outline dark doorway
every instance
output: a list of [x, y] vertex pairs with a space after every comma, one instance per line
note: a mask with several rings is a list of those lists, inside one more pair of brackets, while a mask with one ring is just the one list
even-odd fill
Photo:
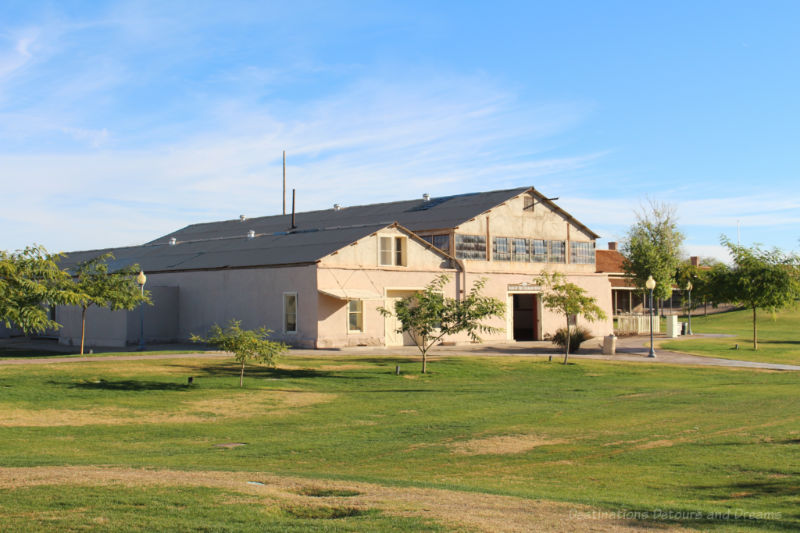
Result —
[[522, 341], [539, 340], [538, 335], [538, 308], [537, 295], [533, 294], [513, 294], [513, 336], [515, 341]]

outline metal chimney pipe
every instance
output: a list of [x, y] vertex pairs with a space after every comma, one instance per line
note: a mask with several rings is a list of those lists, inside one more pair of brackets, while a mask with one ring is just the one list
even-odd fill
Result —
[[292, 191], [292, 216], [291, 229], [295, 229], [296, 228], [295, 219], [295, 203], [296, 191], [294, 188]]

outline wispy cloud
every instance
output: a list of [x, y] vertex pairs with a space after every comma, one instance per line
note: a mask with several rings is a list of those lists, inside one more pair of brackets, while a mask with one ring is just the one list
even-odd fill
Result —
[[[4, 212], [3, 218], [18, 228], [16, 247], [32, 240], [60, 248], [82, 248], [142, 242], [190, 222], [219, 218], [231, 218], [241, 213], [260, 215], [279, 212], [281, 201], [281, 151], [288, 151], [288, 187], [298, 189], [300, 209], [325, 208], [335, 202], [346, 205], [417, 196], [425, 192], [435, 195], [519, 185], [521, 179], [555, 175], [592, 164], [601, 154], [549, 157], [537, 154], [542, 141], [575, 125], [583, 114], [581, 106], [561, 103], [530, 108], [518, 105], [510, 94], [481, 79], [456, 77], [427, 83], [364, 80], [331, 95], [297, 106], [290, 112], [259, 103], [219, 101], [207, 110], [208, 127], [198, 132], [182, 132], [182, 137], [166, 146], [132, 150], [117, 146], [97, 151], [74, 150], [70, 153], [0, 154], [6, 190], [16, 204], [25, 207]], [[64, 126], [61, 131], [99, 148], [109, 139], [109, 131]], [[148, 209], [126, 207], [131, 198], [148, 202]], [[81, 201], [88, 195], [100, 201]]]

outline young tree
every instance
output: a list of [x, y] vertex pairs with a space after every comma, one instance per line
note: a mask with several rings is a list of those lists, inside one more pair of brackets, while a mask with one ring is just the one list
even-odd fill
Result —
[[[483, 320], [504, 315], [505, 305], [500, 301], [494, 298], [483, 296], [480, 293], [485, 285], [485, 279], [476, 281], [467, 296], [461, 300], [445, 297], [443, 290], [449, 279], [447, 275], [441, 275], [425, 287], [422, 291], [396, 302], [394, 311], [400, 324], [397, 333], [409, 333], [420, 351], [422, 358], [422, 374], [427, 372], [427, 355], [430, 348], [444, 336], [466, 332], [474, 342], [481, 342], [478, 333], [493, 333], [501, 330], [490, 325], [482, 324]], [[392, 312], [384, 308], [378, 310], [385, 316], [390, 316]]]
[[586, 291], [580, 287], [566, 280], [562, 273], [550, 273], [544, 272], [534, 281], [544, 288], [542, 302], [546, 308], [565, 316], [567, 328], [563, 364], [567, 364], [569, 351], [570, 331], [570, 315], [577, 316], [581, 315], [589, 321], [601, 320], [607, 318], [604, 312], [597, 304], [595, 298], [586, 295]]
[[151, 303], [148, 291], [142, 291], [136, 280], [139, 269], [139, 265], [134, 265], [113, 271], [109, 268], [108, 261], [114, 258], [113, 254], [107, 253], [79, 264], [75, 271], [75, 289], [80, 295], [78, 304], [81, 308], [81, 337], [80, 354], [84, 353], [86, 315], [89, 308], [93, 305], [108, 308], [113, 311], [122, 310], [132, 310], [144, 303]]
[[678, 229], [674, 206], [650, 200], [649, 205], [636, 211], [636, 222], [631, 226], [622, 247], [622, 254], [626, 257], [622, 267], [633, 279], [637, 287], [644, 291], [647, 278], [652, 275], [656, 283], [653, 295], [659, 299], [665, 299], [671, 296], [672, 288], [680, 261], [681, 251], [684, 236]]
[[242, 387], [246, 361], [254, 360], [273, 368], [278, 357], [288, 349], [287, 344], [268, 340], [271, 331], [262, 327], [257, 330], [241, 330], [241, 321], [232, 319], [224, 329], [214, 324], [205, 338], [192, 334], [190, 339], [194, 342], [204, 342], [216, 347], [223, 351], [232, 353], [236, 361], [241, 365], [240, 378], [240, 387]]
[[71, 287], [70, 276], [58, 266], [60, 254], [50, 254], [42, 247], [33, 246], [13, 253], [0, 250], [0, 321], [8, 327], [15, 325], [21, 328], [24, 333], [42, 332], [51, 328], [60, 328], [59, 324], [50, 319], [47, 308], [52, 305], [61, 304], [76, 304], [80, 297]]
[[773, 312], [793, 304], [800, 296], [800, 258], [792, 254], [785, 254], [778, 249], [764, 250], [757, 245], [751, 248], [734, 244], [726, 237], [722, 237], [722, 244], [727, 247], [733, 259], [733, 266], [719, 282], [723, 286], [720, 290], [728, 293], [728, 301], [742, 305], [752, 309], [753, 332], [753, 349], [758, 350], [757, 329], [757, 309], [763, 309]]

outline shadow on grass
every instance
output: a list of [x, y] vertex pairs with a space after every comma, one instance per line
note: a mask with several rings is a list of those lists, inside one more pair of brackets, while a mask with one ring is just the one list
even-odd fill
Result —
[[[758, 342], [759, 345], [800, 345], [800, 340], [763, 340], [759, 339]], [[752, 337], [747, 341], [752, 343]]]
[[40, 358], [46, 358], [70, 356], [77, 355], [77, 352], [52, 351], [36, 350], [24, 350], [4, 349], [0, 349], [0, 358], [14, 358], [25, 359], [29, 358], [33, 359]]
[[[165, 382], [138, 380], [120, 380], [110, 381], [101, 379], [97, 381], [85, 381], [66, 384], [70, 388], [88, 390], [134, 391], [185, 391], [192, 388], [190, 385]], [[64, 386], [65, 384], [51, 381], [50, 384]]]
[[[341, 371], [331, 371], [301, 368], [272, 368], [256, 365], [246, 365], [245, 370], [245, 378], [284, 379], [333, 379], [356, 380], [371, 379], [371, 376], [346, 374]], [[194, 365], [185, 365], [178, 363], [171, 364], [166, 366], [185, 369], [187, 375], [209, 377], [238, 377], [242, 369], [237, 363], [227, 363], [210, 364], [199, 367]]]

